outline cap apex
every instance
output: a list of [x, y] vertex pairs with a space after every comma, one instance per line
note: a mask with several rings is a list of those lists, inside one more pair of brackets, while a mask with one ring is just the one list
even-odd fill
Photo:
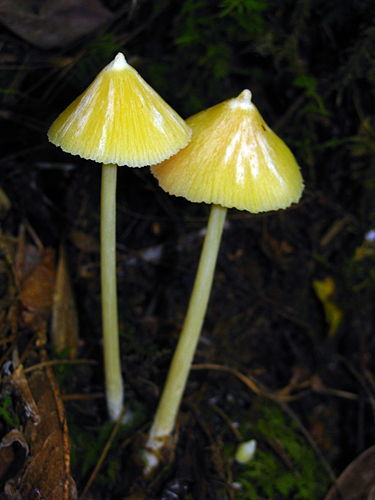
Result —
[[252, 94], [250, 90], [248, 89], [244, 89], [239, 95], [237, 99], [238, 99], [249, 104], [252, 102]]
[[252, 102], [252, 94], [250, 90], [246, 89], [244, 89], [237, 97], [230, 100], [230, 104], [232, 108], [250, 109], [254, 108], [254, 106]]
[[128, 67], [129, 66], [123, 53], [119, 52], [114, 59], [110, 64], [108, 69], [117, 70], [117, 71], [122, 70]]

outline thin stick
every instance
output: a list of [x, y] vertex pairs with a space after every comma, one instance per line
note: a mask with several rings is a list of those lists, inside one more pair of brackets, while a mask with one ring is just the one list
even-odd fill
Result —
[[95, 466], [78, 500], [83, 500], [86, 496], [91, 487], [95, 480], [102, 466], [118, 433], [122, 424], [123, 419], [126, 409], [124, 408], [120, 413], [117, 420], [114, 425], [109, 437]]
[[203, 323], [212, 286], [216, 262], [226, 215], [227, 209], [217, 205], [213, 205], [211, 211], [194, 285], [185, 319], [178, 343], [169, 371], [161, 398], [154, 419], [145, 448], [144, 458], [146, 463], [145, 471], [146, 475], [154, 469], [159, 462], [158, 453], [168, 439], [172, 432], [191, 366]]
[[119, 342], [117, 300], [116, 259], [116, 190], [117, 166], [112, 164], [105, 164], [102, 168], [101, 203], [101, 220], [100, 224], [101, 252], [101, 290], [102, 312], [102, 325], [104, 341], [104, 363], [107, 406], [109, 415], [112, 420], [117, 420], [123, 408], [123, 385], [121, 373]]
[[47, 366], [64, 365], [72, 365], [83, 364], [96, 365], [97, 361], [96, 360], [86, 359], [77, 359], [73, 360], [68, 359], [64, 360], [50, 360], [35, 364], [24, 369], [24, 373], [32, 372], [32, 371], [43, 368]]

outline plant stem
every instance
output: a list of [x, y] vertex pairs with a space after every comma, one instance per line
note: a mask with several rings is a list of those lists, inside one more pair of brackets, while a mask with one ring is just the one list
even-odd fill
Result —
[[144, 471], [147, 476], [159, 463], [158, 452], [165, 444], [172, 432], [195, 352], [205, 315], [213, 280], [216, 262], [220, 244], [227, 209], [213, 204], [208, 222], [207, 230], [200, 258], [194, 285], [185, 319], [178, 343], [169, 371], [163, 391], [148, 438], [143, 456], [146, 463]]
[[104, 364], [107, 407], [110, 419], [115, 420], [119, 417], [123, 407], [123, 381], [122, 383], [119, 343], [117, 299], [116, 258], [116, 191], [117, 165], [111, 164], [103, 164], [102, 169], [101, 200], [100, 242], [101, 250], [101, 290], [102, 312], [102, 325], [104, 344]]

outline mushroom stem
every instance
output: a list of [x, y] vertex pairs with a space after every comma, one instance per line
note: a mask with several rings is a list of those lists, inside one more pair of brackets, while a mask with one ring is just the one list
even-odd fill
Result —
[[111, 164], [103, 164], [102, 169], [100, 237], [101, 279], [102, 325], [104, 345], [104, 363], [107, 406], [109, 415], [112, 420], [117, 420], [123, 408], [123, 386], [121, 370], [119, 343], [117, 299], [116, 260], [116, 191], [117, 165]]
[[164, 447], [173, 430], [176, 418], [187, 380], [200, 334], [206, 311], [213, 280], [216, 262], [225, 220], [227, 209], [218, 205], [212, 205], [207, 227], [207, 231], [204, 242], [193, 288], [183, 326], [162, 394], [146, 444], [143, 456], [145, 463], [144, 474], [149, 475], [159, 463], [160, 450]]

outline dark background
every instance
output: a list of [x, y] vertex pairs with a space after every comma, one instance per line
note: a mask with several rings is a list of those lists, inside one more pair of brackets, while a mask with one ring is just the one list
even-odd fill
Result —
[[[65, 242], [77, 305], [81, 342], [78, 356], [99, 361], [99, 368], [81, 367], [60, 373], [63, 393], [97, 393], [102, 391], [98, 239], [100, 165], [64, 153], [47, 141], [46, 133], [53, 120], [121, 50], [136, 69], [183, 118], [248, 89], [265, 120], [289, 144], [300, 164], [306, 187], [300, 203], [284, 211], [255, 215], [230, 209], [221, 249], [211, 300], [195, 363], [220, 365], [192, 371], [178, 424], [179, 442], [174, 460], [151, 485], [140, 480], [132, 453], [150, 423], [186, 309], [209, 207], [162, 193], [147, 169], [120, 168], [118, 182], [118, 270], [122, 352], [127, 398], [140, 414], [134, 427], [122, 429], [91, 491], [91, 498], [124, 498], [137, 491], [137, 498], [190, 499], [324, 498], [334, 477], [374, 443], [374, 299], [375, 223], [374, 216], [375, 176], [374, 155], [375, 21], [373, 1], [270, 0], [148, 1], [0, 1], [0, 136], [1, 236], [16, 237], [22, 224], [32, 229], [44, 246], [57, 250]], [[109, 434], [103, 397], [66, 405], [73, 451], [73, 475], [81, 491]], [[258, 452], [248, 465], [239, 465], [232, 459], [239, 440], [257, 439]], [[255, 378], [263, 392], [257, 395], [239, 381], [238, 373]], [[366, 498], [368, 487], [357, 474], [358, 498]], [[1, 302], [7, 306], [5, 289]], [[286, 403], [281, 394], [292, 396]]]

